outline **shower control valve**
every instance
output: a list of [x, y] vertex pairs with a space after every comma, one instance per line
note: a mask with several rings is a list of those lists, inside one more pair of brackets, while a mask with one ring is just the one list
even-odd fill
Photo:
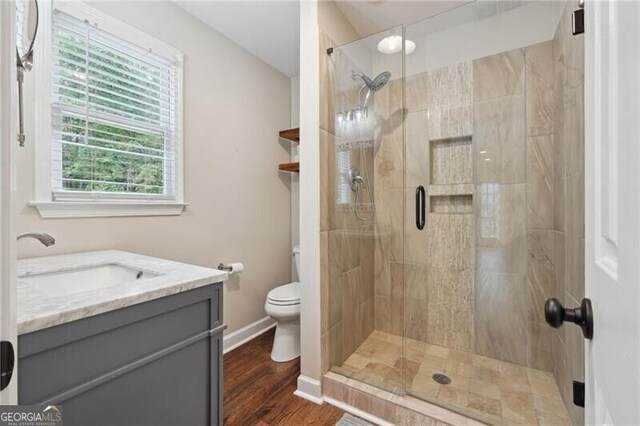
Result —
[[356, 192], [359, 188], [360, 187], [366, 187], [365, 179], [361, 176], [360, 176], [358, 168], [354, 166], [350, 168], [349, 174], [349, 178], [350, 186], [353, 192]]

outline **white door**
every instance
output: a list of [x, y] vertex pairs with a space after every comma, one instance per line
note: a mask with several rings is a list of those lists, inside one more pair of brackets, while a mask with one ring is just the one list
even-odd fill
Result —
[[587, 424], [640, 425], [640, 2], [624, 0], [588, 1], [585, 6], [585, 42], [586, 204], [586, 296], [592, 300], [594, 315], [593, 339], [585, 344], [586, 395], [585, 420]]
[[[16, 55], [14, 31], [15, 11], [15, 3], [11, 1], [0, 1], [0, 340], [11, 342], [15, 350], [17, 344], [16, 331], [15, 236], [14, 223], [10, 206], [14, 186], [13, 181], [12, 152], [16, 145], [15, 106], [16, 83], [15, 62]], [[0, 392], [0, 405], [17, 404], [17, 376], [14, 372], [8, 387]]]

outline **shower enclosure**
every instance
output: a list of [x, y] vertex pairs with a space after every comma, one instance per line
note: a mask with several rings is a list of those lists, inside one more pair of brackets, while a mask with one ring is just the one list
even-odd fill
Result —
[[543, 307], [546, 298], [555, 297], [577, 306], [584, 292], [583, 225], [583, 40], [571, 33], [571, 14], [578, 2], [484, 2], [473, 2], [419, 23], [390, 30], [332, 49], [329, 63], [332, 127], [322, 139], [324, 177], [322, 218], [326, 232], [327, 296], [325, 320], [330, 371], [402, 396], [410, 395], [488, 423], [581, 424], [582, 410], [572, 404], [571, 381], [583, 379], [582, 340], [576, 329], [552, 329], [544, 322]]

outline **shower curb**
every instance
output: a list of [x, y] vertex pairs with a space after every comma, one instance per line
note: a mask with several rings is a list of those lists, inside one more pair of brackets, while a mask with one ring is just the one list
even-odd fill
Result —
[[333, 372], [327, 372], [323, 379], [323, 394], [327, 403], [330, 399], [339, 401], [392, 424], [420, 424], [477, 426], [489, 424], [466, 416], [443, 407], [409, 396], [401, 396], [358, 381]]

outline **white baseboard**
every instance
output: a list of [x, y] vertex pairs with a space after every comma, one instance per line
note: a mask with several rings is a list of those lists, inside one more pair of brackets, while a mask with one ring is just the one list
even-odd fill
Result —
[[393, 426], [393, 424], [385, 420], [366, 412], [341, 401], [335, 399], [330, 397], [325, 396], [324, 401], [329, 404], [341, 409], [351, 414], [367, 421], [374, 424], [381, 426]]
[[322, 395], [321, 382], [319, 381], [303, 375], [300, 375], [297, 380], [297, 389], [293, 394], [320, 405], [324, 403], [324, 400]]
[[240, 329], [228, 334], [223, 337], [223, 353], [225, 354], [231, 351], [253, 339], [271, 329], [277, 325], [277, 322], [270, 317], [267, 316]]

